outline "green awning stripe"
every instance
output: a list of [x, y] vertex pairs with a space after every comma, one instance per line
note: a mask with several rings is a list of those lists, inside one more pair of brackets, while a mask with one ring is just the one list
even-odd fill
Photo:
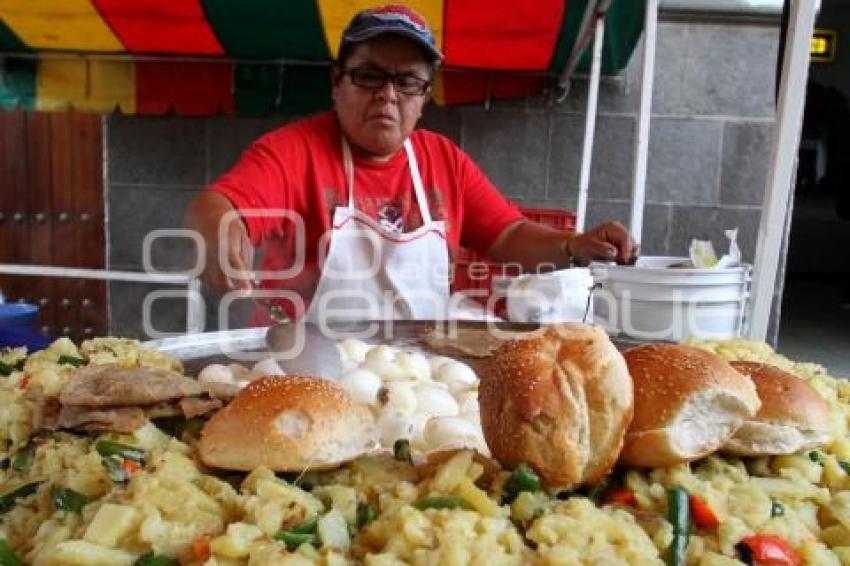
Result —
[[206, 16], [213, 30], [229, 56], [260, 59], [275, 59], [284, 58], [314, 61], [326, 61], [331, 59], [326, 43], [316, 1], [312, 0], [202, 0]]
[[36, 91], [36, 72], [37, 62], [33, 60], [15, 59], [6, 59], [0, 66], [0, 109], [9, 110], [19, 107], [28, 110], [35, 109]]

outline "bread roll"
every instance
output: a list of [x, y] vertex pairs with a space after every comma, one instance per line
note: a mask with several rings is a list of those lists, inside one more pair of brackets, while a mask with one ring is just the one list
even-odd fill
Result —
[[742, 456], [756, 456], [789, 454], [821, 446], [830, 440], [830, 411], [827, 402], [804, 380], [770, 365], [752, 362], [734, 361], [730, 364], [739, 372], [749, 376], [753, 381], [762, 404], [760, 409], [754, 418], [746, 421], [723, 447], [724, 452]]
[[481, 369], [479, 392], [482, 428], [493, 457], [507, 467], [515, 467], [524, 461], [532, 466], [550, 488], [571, 488], [583, 483], [596, 483], [608, 473], [615, 462], [632, 415], [633, 396], [632, 385], [624, 360], [602, 329], [577, 323], [568, 323], [548, 327], [545, 332], [530, 338], [506, 342]]
[[627, 434], [620, 461], [626, 465], [645, 467], [667, 467], [704, 457], [722, 447], [742, 424], [756, 414], [760, 405], [753, 382], [719, 357], [706, 351], [688, 346], [655, 344], [633, 348], [625, 352], [624, 356], [634, 383], [635, 401], [634, 418]]
[[285, 377], [264, 377], [251, 383], [227, 406], [213, 416], [203, 429], [198, 447], [199, 458], [206, 465], [223, 469], [249, 471], [261, 465], [276, 471], [293, 471], [329, 469], [356, 458], [376, 446], [376, 429], [372, 413], [366, 405], [355, 403], [345, 390], [333, 383], [317, 378], [289, 376]]

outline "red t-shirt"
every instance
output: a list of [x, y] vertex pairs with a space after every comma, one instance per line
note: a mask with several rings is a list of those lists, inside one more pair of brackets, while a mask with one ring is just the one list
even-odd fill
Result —
[[[348, 196], [343, 166], [340, 129], [334, 112], [327, 112], [288, 124], [263, 136], [244, 152], [237, 164], [209, 187], [227, 197], [237, 209], [284, 209], [301, 216], [305, 229], [305, 266], [301, 273], [284, 281], [264, 281], [264, 287], [293, 289], [308, 301], [316, 286], [320, 272], [317, 262], [317, 244], [325, 232], [330, 230], [334, 207], [347, 205]], [[523, 218], [519, 210], [498, 191], [466, 154], [447, 138], [425, 130], [415, 130], [411, 138], [433, 220], [446, 220], [447, 240], [451, 252], [456, 252], [459, 244], [483, 254], [506, 227]], [[354, 181], [355, 207], [389, 227], [408, 233], [421, 225], [422, 221], [412, 184], [406, 153], [401, 149], [386, 162], [378, 162], [360, 154], [352, 147], [355, 173]], [[290, 221], [277, 218], [246, 217], [245, 221], [254, 246], [263, 244], [262, 270], [282, 270], [292, 265], [297, 243]]]

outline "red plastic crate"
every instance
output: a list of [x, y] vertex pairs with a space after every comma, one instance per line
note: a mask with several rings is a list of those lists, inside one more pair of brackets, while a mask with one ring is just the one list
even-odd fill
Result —
[[[455, 258], [453, 267], [452, 292], [471, 289], [481, 289], [486, 291], [486, 297], [474, 297], [478, 301], [485, 302], [491, 291], [493, 277], [499, 275], [516, 276], [520, 274], [519, 266], [495, 262], [485, 256], [461, 247]], [[574, 212], [560, 209], [520, 207], [520, 211], [530, 220], [562, 230], [574, 230], [576, 219]]]

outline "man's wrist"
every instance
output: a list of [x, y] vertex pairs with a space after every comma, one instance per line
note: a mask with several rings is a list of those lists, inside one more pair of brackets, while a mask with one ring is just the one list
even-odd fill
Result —
[[569, 232], [566, 236], [562, 241], [561, 246], [561, 250], [563, 255], [567, 260], [567, 262], [570, 266], [574, 263], [576, 259], [571, 249], [571, 246], [573, 242], [578, 235], [576, 232]]

